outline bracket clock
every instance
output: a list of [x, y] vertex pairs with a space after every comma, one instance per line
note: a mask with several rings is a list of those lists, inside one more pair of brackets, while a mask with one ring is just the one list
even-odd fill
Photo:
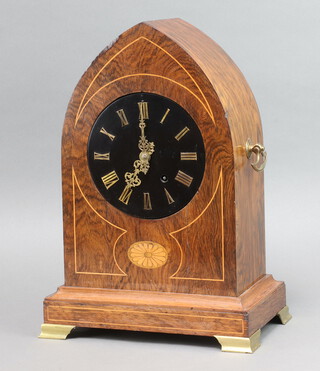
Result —
[[103, 50], [84, 74], [75, 89], [67, 110], [62, 139], [62, 163], [65, 284], [44, 300], [44, 321], [40, 338], [65, 338], [74, 327], [85, 327], [214, 336], [226, 351], [252, 352], [259, 346], [260, 328], [278, 314], [283, 323], [290, 319], [285, 297], [285, 285], [265, 273], [265, 247], [263, 170], [267, 155], [262, 142], [262, 130], [258, 109], [252, 93], [242, 74], [225, 52], [214, 41], [180, 18], [140, 23], [122, 34], [111, 46]]

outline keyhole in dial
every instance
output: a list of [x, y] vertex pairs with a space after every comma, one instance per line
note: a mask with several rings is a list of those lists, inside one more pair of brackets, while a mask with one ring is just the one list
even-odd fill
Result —
[[160, 178], [161, 182], [163, 183], [167, 183], [168, 181], [168, 177], [166, 175], [162, 175]]

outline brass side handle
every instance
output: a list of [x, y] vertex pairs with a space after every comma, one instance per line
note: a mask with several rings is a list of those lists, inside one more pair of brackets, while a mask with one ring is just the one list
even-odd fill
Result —
[[258, 143], [254, 144], [253, 145], [250, 138], [248, 138], [245, 148], [247, 157], [249, 160], [252, 159], [254, 153], [255, 157], [255, 161], [251, 163], [252, 168], [258, 172], [263, 171], [266, 165], [267, 157], [267, 153], [264, 146]]

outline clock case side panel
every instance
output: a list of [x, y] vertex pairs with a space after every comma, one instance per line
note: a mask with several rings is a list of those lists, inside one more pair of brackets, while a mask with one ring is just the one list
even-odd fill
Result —
[[[265, 259], [265, 229], [264, 206], [264, 182], [263, 173], [254, 171], [246, 157], [245, 146], [248, 137], [255, 143], [263, 143], [262, 129], [259, 111], [255, 99], [249, 86], [240, 70], [219, 45], [199, 30], [181, 19], [148, 22], [148, 24], [166, 34], [175, 41], [188, 53], [204, 72], [210, 81], [222, 104], [229, 127], [233, 144], [233, 152], [235, 168], [235, 201], [236, 223], [236, 254], [237, 294], [239, 295], [260, 278], [266, 274]], [[181, 38], [181, 34], [188, 34], [188, 38]]]
[[65, 118], [62, 135], [61, 159], [62, 179], [62, 192], [63, 214], [63, 229], [64, 251], [64, 264], [65, 284], [70, 285], [70, 273], [75, 271], [74, 247], [74, 227], [73, 229], [74, 219], [73, 189], [72, 168], [72, 161], [71, 157], [72, 147], [72, 129], [76, 114], [77, 106], [74, 101], [74, 94], [69, 103]]

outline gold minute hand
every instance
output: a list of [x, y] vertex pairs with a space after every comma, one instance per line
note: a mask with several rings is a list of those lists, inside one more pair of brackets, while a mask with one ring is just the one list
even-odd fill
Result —
[[149, 118], [148, 113], [148, 103], [146, 102], [140, 101], [142, 102], [138, 102], [139, 112], [139, 127], [141, 131], [141, 134], [138, 146], [141, 151], [145, 150], [144, 145], [145, 145], [147, 141], [144, 130], [146, 126], [145, 120]]
[[141, 152], [140, 151], [139, 159], [141, 162], [140, 172], [143, 172], [145, 175], [150, 167], [149, 162], [151, 156], [154, 151], [154, 143], [148, 141], [145, 135], [145, 130], [146, 124], [144, 120], [149, 119], [148, 112], [148, 102], [146, 102], [140, 101], [142, 102], [138, 102], [139, 110], [139, 125], [141, 132], [140, 141], [139, 139], [138, 148], [139, 148]]
[[141, 172], [145, 174], [148, 172], [150, 166], [149, 161], [154, 150], [154, 143], [147, 140], [145, 134], [144, 130], [146, 126], [145, 119], [149, 119], [148, 112], [148, 102], [138, 102], [139, 110], [139, 127], [141, 131], [140, 139], [138, 143], [138, 147], [140, 150], [139, 159], [134, 162], [133, 167], [134, 165], [134, 170], [132, 173], [128, 172], [125, 173], [125, 181], [127, 185], [126, 188], [129, 189], [139, 186], [141, 183], [141, 179], [137, 176]]

